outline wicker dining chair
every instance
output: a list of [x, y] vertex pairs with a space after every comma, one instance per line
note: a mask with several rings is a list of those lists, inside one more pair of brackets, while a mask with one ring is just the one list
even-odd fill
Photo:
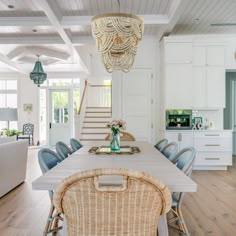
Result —
[[[157, 227], [159, 216], [168, 212], [171, 206], [171, 194], [168, 188], [158, 180], [142, 172], [135, 171], [124, 169], [95, 169], [74, 174], [64, 179], [57, 187], [54, 193], [53, 200], [55, 206], [58, 212], [64, 214], [67, 225], [67, 236], [97, 236], [126, 235], [133, 236], [137, 235], [148, 236], [157, 236]], [[119, 185], [104, 184], [100, 182], [100, 177], [105, 175], [110, 176], [123, 176], [123, 182]]]
[[[134, 136], [131, 134], [127, 132], [121, 131], [120, 132], [120, 140], [123, 141], [135, 141], [136, 140]], [[110, 132], [105, 138], [106, 141], [109, 141], [110, 139]]]
[[161, 140], [154, 146], [157, 150], [161, 151], [163, 147], [164, 147], [168, 144], [168, 140], [167, 139], [163, 139]]
[[172, 161], [176, 160], [176, 154], [178, 150], [178, 146], [176, 142], [172, 142], [168, 144], [161, 149], [161, 153], [167, 158], [171, 161], [174, 162]]
[[[183, 199], [184, 197], [184, 192], [179, 192], [181, 193], [173, 193], [172, 196], [172, 206], [171, 211], [174, 217], [172, 218], [168, 221], [169, 225], [171, 225], [171, 223], [176, 222], [179, 227], [178, 230], [183, 234], [187, 236], [191, 235], [190, 234], [184, 220], [181, 208]], [[183, 149], [176, 154], [176, 166], [181, 170], [187, 175], [190, 177], [192, 173], [192, 168], [196, 153], [195, 149], [192, 147], [188, 147]]]
[[[60, 162], [61, 162], [61, 158], [59, 157], [57, 153], [47, 148], [42, 148], [38, 153], [38, 160], [42, 173], [46, 173], [49, 170], [55, 166]], [[58, 227], [58, 222], [59, 220], [63, 220], [56, 212], [56, 210], [53, 204], [53, 191], [51, 190], [50, 189], [49, 194], [51, 205], [48, 216], [46, 224], [44, 229], [43, 236], [47, 236], [45, 235], [52, 233], [54, 236], [60, 229], [61, 231], [62, 227]]]
[[73, 138], [70, 139], [70, 144], [72, 149], [74, 152], [80, 149], [83, 145], [77, 140]]
[[66, 159], [67, 157], [73, 153], [73, 152], [68, 146], [68, 145], [63, 142], [60, 141], [56, 143], [56, 150], [59, 155], [60, 156], [62, 160]]

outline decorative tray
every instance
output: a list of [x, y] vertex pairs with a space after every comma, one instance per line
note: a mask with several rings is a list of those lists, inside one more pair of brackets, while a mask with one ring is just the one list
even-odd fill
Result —
[[116, 151], [111, 151], [110, 146], [101, 146], [99, 147], [94, 147], [90, 148], [88, 152], [90, 153], [99, 154], [132, 154], [141, 152], [139, 148], [137, 147], [126, 146], [122, 146], [121, 145], [120, 150]]

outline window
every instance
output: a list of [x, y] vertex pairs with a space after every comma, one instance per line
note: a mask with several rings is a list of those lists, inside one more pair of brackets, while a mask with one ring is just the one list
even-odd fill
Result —
[[[0, 107], [3, 108], [9, 107], [12, 108], [17, 108], [17, 80], [0, 80]], [[7, 128], [7, 121], [0, 121], [0, 130], [6, 128]], [[17, 121], [11, 121], [10, 124], [10, 129], [17, 129]]]

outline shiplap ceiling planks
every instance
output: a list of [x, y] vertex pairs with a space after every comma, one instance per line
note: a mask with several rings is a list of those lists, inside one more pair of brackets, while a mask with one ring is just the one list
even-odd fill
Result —
[[236, 0], [191, 0], [190, 2], [189, 0], [185, 9], [179, 19], [172, 33], [173, 34], [217, 34], [236, 33], [236, 26], [211, 26], [211, 24], [236, 23]]
[[[121, 12], [135, 14], [143, 16], [145, 25], [144, 38], [148, 36], [155, 37], [158, 41], [165, 33], [178, 34], [199, 34], [236, 33], [236, 26], [211, 26], [211, 24], [224, 23], [236, 23], [236, 0], [118, 0], [18, 0], [0, 0], [0, 50], [2, 54], [0, 59], [9, 66], [18, 70], [17, 62], [22, 63], [20, 59], [13, 62], [7, 57], [11, 47], [14, 51], [17, 47], [24, 47], [31, 46], [49, 48], [56, 45], [58, 51], [67, 53], [71, 51], [71, 55], [68, 59], [69, 64], [72, 60], [75, 64], [77, 62], [72, 58], [76, 58], [79, 65], [79, 55], [75, 48], [79, 45], [94, 43], [91, 31], [91, 17], [98, 14], [116, 12]], [[24, 55], [24, 62], [30, 62], [32, 55], [30, 55], [30, 50], [26, 50], [28, 54]], [[7, 49], [9, 50], [4, 50], [4, 46], [9, 46], [13, 45]], [[50, 8], [45, 8], [44, 1]], [[50, 55], [45, 55], [45, 57], [50, 58]], [[13, 8], [8, 7], [13, 4]]]

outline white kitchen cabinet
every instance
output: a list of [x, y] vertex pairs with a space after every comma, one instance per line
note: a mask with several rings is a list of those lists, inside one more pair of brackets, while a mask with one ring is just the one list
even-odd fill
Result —
[[166, 108], [169, 109], [187, 109], [192, 107], [192, 65], [190, 64], [167, 64], [166, 67]]
[[213, 107], [218, 108], [225, 107], [225, 71], [224, 67], [208, 66], [207, 69], [207, 86], [206, 84], [207, 90], [207, 97], [206, 99], [208, 108], [209, 107]]
[[232, 131], [212, 131], [209, 130], [205, 131], [194, 131], [193, 137], [194, 143], [194, 147], [196, 150], [196, 155], [194, 163], [194, 169], [202, 169], [211, 170], [209, 169], [218, 170], [226, 170], [228, 165], [232, 165]]
[[188, 64], [192, 63], [192, 43], [186, 42], [183, 42], [179, 43], [166, 43], [165, 46], [165, 63], [170, 64], [170, 63], [179, 64], [179, 63]]
[[193, 106], [191, 107], [198, 108], [220, 108], [225, 107], [225, 75], [224, 60], [225, 62], [224, 51], [225, 49], [223, 45], [194, 45], [193, 48], [193, 95], [194, 93], [193, 102]]
[[228, 130], [228, 131], [224, 130], [220, 131], [212, 130], [192, 131], [192, 130], [187, 131], [175, 130], [166, 130], [165, 136], [168, 140], [168, 142], [175, 142], [178, 144], [179, 150], [190, 146], [194, 147], [196, 151], [196, 155], [194, 163], [194, 169], [203, 170], [227, 170], [227, 166], [232, 165], [232, 131]]
[[172, 142], [176, 142], [178, 145], [178, 150], [180, 150], [186, 147], [193, 146], [193, 131], [190, 130], [186, 131], [177, 130], [171, 131], [167, 130], [169, 131], [166, 131], [166, 138], [167, 138], [169, 143]]

